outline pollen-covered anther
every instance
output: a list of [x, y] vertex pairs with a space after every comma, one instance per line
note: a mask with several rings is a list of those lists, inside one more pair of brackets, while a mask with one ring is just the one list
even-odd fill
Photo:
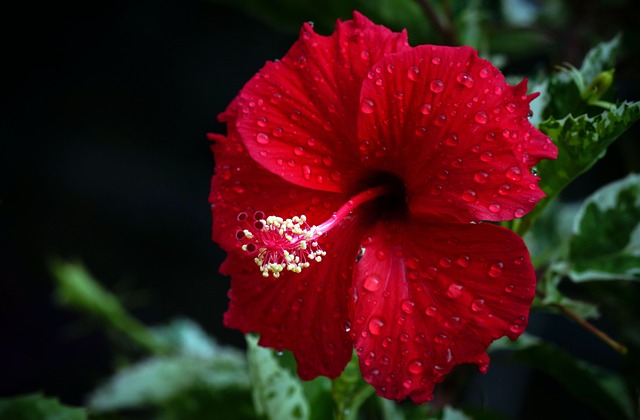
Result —
[[245, 212], [239, 214], [237, 219], [241, 225], [236, 237], [242, 243], [241, 250], [250, 253], [256, 253], [254, 261], [265, 278], [271, 275], [277, 279], [284, 270], [297, 273], [310, 266], [311, 261], [320, 262], [326, 254], [320, 247], [316, 239], [323, 233], [315, 226], [308, 226], [305, 215], [297, 216], [287, 219], [276, 216], [265, 217], [263, 212], [258, 211], [251, 215]]

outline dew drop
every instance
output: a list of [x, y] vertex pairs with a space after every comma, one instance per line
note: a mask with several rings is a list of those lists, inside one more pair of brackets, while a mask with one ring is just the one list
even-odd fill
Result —
[[461, 319], [460, 317], [456, 316], [451, 316], [445, 323], [446, 327], [447, 327], [451, 329], [458, 329], [462, 326]]
[[423, 115], [428, 115], [430, 114], [432, 109], [432, 105], [430, 103], [426, 103], [421, 106], [420, 111]]
[[412, 387], [412, 381], [410, 379], [406, 379], [408, 380], [403, 381], [402, 386], [406, 389], [408, 390], [409, 389]]
[[515, 218], [519, 218], [523, 217], [526, 213], [526, 211], [525, 210], [521, 208], [517, 208], [514, 212], [514, 216]]
[[330, 179], [335, 182], [340, 182], [341, 178], [341, 173], [337, 171], [332, 171], [330, 174]]
[[501, 209], [501, 205], [496, 203], [492, 203], [494, 204], [490, 204], [488, 208], [492, 213], [498, 213]]
[[509, 179], [513, 181], [517, 181], [521, 180], [522, 176], [522, 172], [519, 168], [514, 166], [507, 169], [506, 173], [505, 171], [505, 176]]
[[301, 111], [299, 110], [295, 110], [290, 116], [290, 118], [294, 121], [296, 121], [300, 119], [301, 115]]
[[502, 95], [503, 92], [503, 88], [500, 86], [498, 86], [494, 88], [494, 94], [498, 96]]
[[447, 342], [449, 337], [445, 334], [443, 333], [439, 333], [433, 339], [435, 343], [440, 344]]
[[256, 141], [260, 144], [265, 145], [269, 143], [270, 141], [269, 136], [265, 133], [261, 133], [263, 132], [256, 134]]
[[382, 281], [380, 277], [378, 275], [374, 274], [370, 274], [365, 278], [363, 287], [368, 291], [370, 292], [374, 292], [380, 289], [382, 285]]
[[488, 272], [488, 275], [493, 278], [497, 278], [501, 276], [504, 267], [504, 263], [502, 262], [498, 262], [491, 265]]
[[385, 250], [380, 249], [376, 251], [375, 255], [377, 260], [382, 261], [383, 261], [387, 258], [387, 254]]
[[401, 302], [401, 310], [405, 313], [409, 315], [413, 314], [415, 305], [415, 303], [409, 299], [406, 299]]
[[293, 154], [297, 156], [301, 156], [304, 154], [304, 150], [303, 147], [299, 146], [295, 146], [293, 149]]
[[349, 321], [345, 321], [343, 324], [344, 331], [346, 332], [350, 332], [351, 330], [351, 322]]
[[505, 286], [505, 292], [508, 293], [512, 293], [514, 291], [515, 285], [513, 284], [507, 284], [509, 285]]
[[459, 266], [463, 268], [465, 268], [469, 266], [471, 260], [469, 256], [467, 255], [461, 255], [461, 256], [457, 258], [456, 263]]
[[442, 60], [440, 57], [433, 57], [431, 61], [433, 63], [431, 64], [437, 65], [441, 64]]
[[466, 202], [473, 202], [475, 201], [477, 197], [477, 193], [474, 190], [470, 189], [466, 189], [462, 194], [462, 199]]
[[302, 170], [304, 179], [306, 180], [310, 180], [311, 176], [311, 169], [309, 165], [303, 165]]
[[412, 81], [417, 81], [419, 77], [420, 71], [420, 69], [416, 66], [410, 66], [407, 71], [407, 77]]
[[493, 153], [489, 151], [485, 152], [483, 152], [480, 156], [480, 160], [487, 163], [492, 161], [493, 159]]
[[513, 102], [509, 102], [505, 107], [508, 112], [513, 113], [516, 109], [516, 104]]
[[368, 326], [368, 331], [373, 335], [378, 335], [382, 332], [381, 331], [385, 324], [384, 323], [381, 319], [377, 318], [373, 318], [369, 321]]
[[456, 78], [457, 82], [466, 87], [467, 88], [471, 88], [474, 86], [475, 82], [472, 76], [465, 72], [463, 72], [458, 74]]
[[406, 333], [402, 333], [400, 336], [400, 340], [403, 342], [407, 342], [409, 339], [409, 335]]
[[272, 130], [272, 135], [275, 137], [281, 137], [283, 134], [284, 130], [280, 127], [277, 127]]
[[489, 173], [486, 171], [483, 170], [479, 171], [474, 174], [474, 181], [480, 184], [484, 184], [488, 182], [489, 178]]
[[370, 55], [369, 51], [365, 50], [363, 50], [360, 52], [360, 56], [362, 60], [368, 60], [370, 56]]
[[510, 193], [511, 187], [510, 185], [505, 183], [505, 184], [500, 185], [500, 186], [498, 189], [499, 194], [502, 195], [506, 195]]
[[430, 86], [430, 90], [434, 93], [439, 93], [443, 91], [445, 86], [444, 87], [444, 83], [440, 80], [438, 79], [434, 79], [436, 80], [431, 81]]
[[439, 261], [439, 265], [444, 268], [450, 268], [452, 264], [452, 263], [451, 259], [445, 257], [441, 257]]
[[375, 102], [370, 98], [363, 98], [361, 105], [361, 111], [366, 114], [370, 114], [374, 112], [375, 104]]
[[455, 134], [450, 134], [445, 141], [445, 145], [449, 146], [450, 147], [454, 147], [458, 146], [459, 142], [458, 136]]
[[395, 70], [395, 65], [390, 63], [388, 65], [387, 63], [386, 69], [389, 74], [392, 74]]
[[423, 362], [417, 359], [415, 360], [414, 360], [410, 363], [408, 368], [410, 373], [415, 374], [419, 374], [423, 372], [424, 371], [424, 367]]
[[440, 127], [444, 125], [446, 121], [446, 115], [442, 114], [441, 114], [434, 120], [435, 125]]
[[471, 308], [472, 311], [476, 313], [483, 311], [485, 307], [485, 300], [481, 298], [472, 301]]
[[522, 330], [522, 326], [516, 323], [514, 323], [509, 325], [509, 330], [514, 333], [520, 333]]
[[486, 68], [481, 69], [479, 73], [480, 78], [484, 79], [488, 77], [490, 73], [490, 72], [489, 68], [485, 67]]
[[268, 121], [266, 117], [262, 116], [257, 118], [257, 125], [260, 127], [264, 127], [267, 125], [267, 121]]
[[463, 288], [462, 284], [456, 282], [452, 282], [449, 286], [447, 292], [447, 296], [451, 298], [457, 298], [461, 296], [463, 292]]
[[474, 119], [475, 119], [476, 122], [480, 124], [484, 124], [487, 123], [488, 119], [488, 115], [483, 111], [478, 111], [475, 115]]
[[430, 306], [426, 308], [425, 313], [428, 316], [433, 317], [436, 313], [437, 312], [437, 308], [434, 306]]
[[485, 138], [486, 141], [490, 141], [491, 142], [495, 140], [495, 133], [491, 131], [490, 131], [486, 133], [484, 138]]

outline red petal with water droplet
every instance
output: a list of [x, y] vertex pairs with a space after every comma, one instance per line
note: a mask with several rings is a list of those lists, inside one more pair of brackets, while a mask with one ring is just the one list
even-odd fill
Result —
[[264, 167], [273, 173], [294, 184], [318, 190], [339, 192], [350, 186], [350, 181], [360, 176], [356, 121], [360, 88], [363, 79], [367, 78], [371, 65], [385, 55], [408, 47], [406, 33], [395, 33], [381, 26], [376, 25], [358, 13], [354, 13], [354, 20], [338, 23], [335, 32], [327, 37], [316, 34], [308, 23], [303, 26], [299, 39], [281, 61], [267, 63], [244, 87], [237, 97], [237, 129], [251, 156]]
[[557, 148], [528, 122], [529, 103], [536, 95], [526, 96], [526, 81], [514, 87], [507, 84], [502, 74], [489, 62], [479, 57], [474, 49], [467, 47], [445, 47], [425, 45], [385, 57], [374, 66], [382, 68], [394, 65], [394, 72], [381, 72], [382, 82], [364, 79], [361, 95], [362, 104], [358, 118], [358, 128], [362, 159], [373, 167], [390, 171], [404, 180], [408, 194], [408, 203], [412, 214], [462, 222], [485, 220], [498, 221], [521, 217], [532, 209], [544, 194], [537, 186], [538, 180], [529, 170], [542, 158], [556, 158]]
[[322, 374], [331, 378], [340, 374], [351, 357], [352, 351], [351, 339], [345, 329], [345, 324], [348, 320], [348, 303], [350, 282], [355, 259], [359, 248], [360, 231], [355, 224], [347, 222], [342, 224], [321, 238], [320, 242], [327, 254], [323, 262], [315, 263], [298, 273], [284, 271], [279, 278], [262, 278], [254, 263], [230, 255], [223, 267], [231, 276], [230, 305], [224, 319], [225, 325], [246, 332], [256, 332], [260, 334], [260, 344], [280, 350], [287, 349], [292, 351], [298, 363], [298, 373], [305, 381]]
[[213, 142], [212, 149], [215, 156], [215, 173], [212, 179], [209, 199], [213, 218], [213, 238], [226, 252], [241, 252], [255, 271], [257, 278], [261, 274], [247, 254], [240, 250], [241, 243], [237, 240], [235, 234], [238, 228], [236, 218], [239, 213], [251, 209], [264, 212], [266, 216], [275, 215], [285, 218], [295, 216], [306, 215], [310, 224], [321, 224], [338, 208], [343, 204], [346, 198], [338, 194], [307, 189], [290, 183], [266, 170], [251, 158], [237, 135], [235, 128], [231, 124], [228, 136], [210, 135]]
[[430, 400], [435, 383], [440, 382], [453, 366], [463, 363], [476, 363], [482, 372], [486, 370], [489, 359], [485, 351], [492, 341], [505, 335], [515, 340], [524, 330], [535, 291], [535, 275], [524, 242], [513, 232], [491, 224], [447, 225], [430, 225], [414, 222], [395, 224], [381, 222], [376, 227], [362, 259], [357, 264], [351, 309], [352, 335], [364, 378], [373, 385], [382, 397], [400, 400], [409, 397], [419, 404]]

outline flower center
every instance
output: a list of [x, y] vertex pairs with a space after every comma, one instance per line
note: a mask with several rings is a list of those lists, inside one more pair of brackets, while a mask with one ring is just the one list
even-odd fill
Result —
[[394, 186], [387, 184], [362, 191], [351, 198], [342, 206], [327, 220], [318, 225], [308, 225], [306, 215], [295, 216], [287, 219], [273, 215], [267, 216], [261, 211], [239, 213], [237, 217], [240, 229], [236, 232], [236, 237], [242, 244], [242, 250], [254, 255], [254, 261], [260, 269], [262, 276], [278, 278], [281, 272], [286, 270], [298, 273], [309, 266], [312, 261], [320, 262], [326, 253], [319, 245], [318, 238], [333, 228], [358, 207], [362, 204], [392, 192]]

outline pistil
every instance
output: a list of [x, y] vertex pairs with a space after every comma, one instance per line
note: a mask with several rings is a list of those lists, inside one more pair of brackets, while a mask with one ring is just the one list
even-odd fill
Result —
[[242, 244], [242, 250], [254, 256], [254, 261], [265, 278], [271, 275], [277, 279], [284, 270], [298, 273], [309, 266], [312, 261], [321, 262], [326, 253], [320, 246], [318, 239], [336, 226], [358, 207], [367, 202], [392, 192], [392, 185], [382, 185], [361, 192], [351, 198], [326, 220], [318, 225], [308, 225], [306, 215], [295, 216], [287, 219], [273, 215], [267, 217], [262, 211], [250, 212], [241, 212], [237, 217], [240, 229], [236, 232], [236, 237]]

